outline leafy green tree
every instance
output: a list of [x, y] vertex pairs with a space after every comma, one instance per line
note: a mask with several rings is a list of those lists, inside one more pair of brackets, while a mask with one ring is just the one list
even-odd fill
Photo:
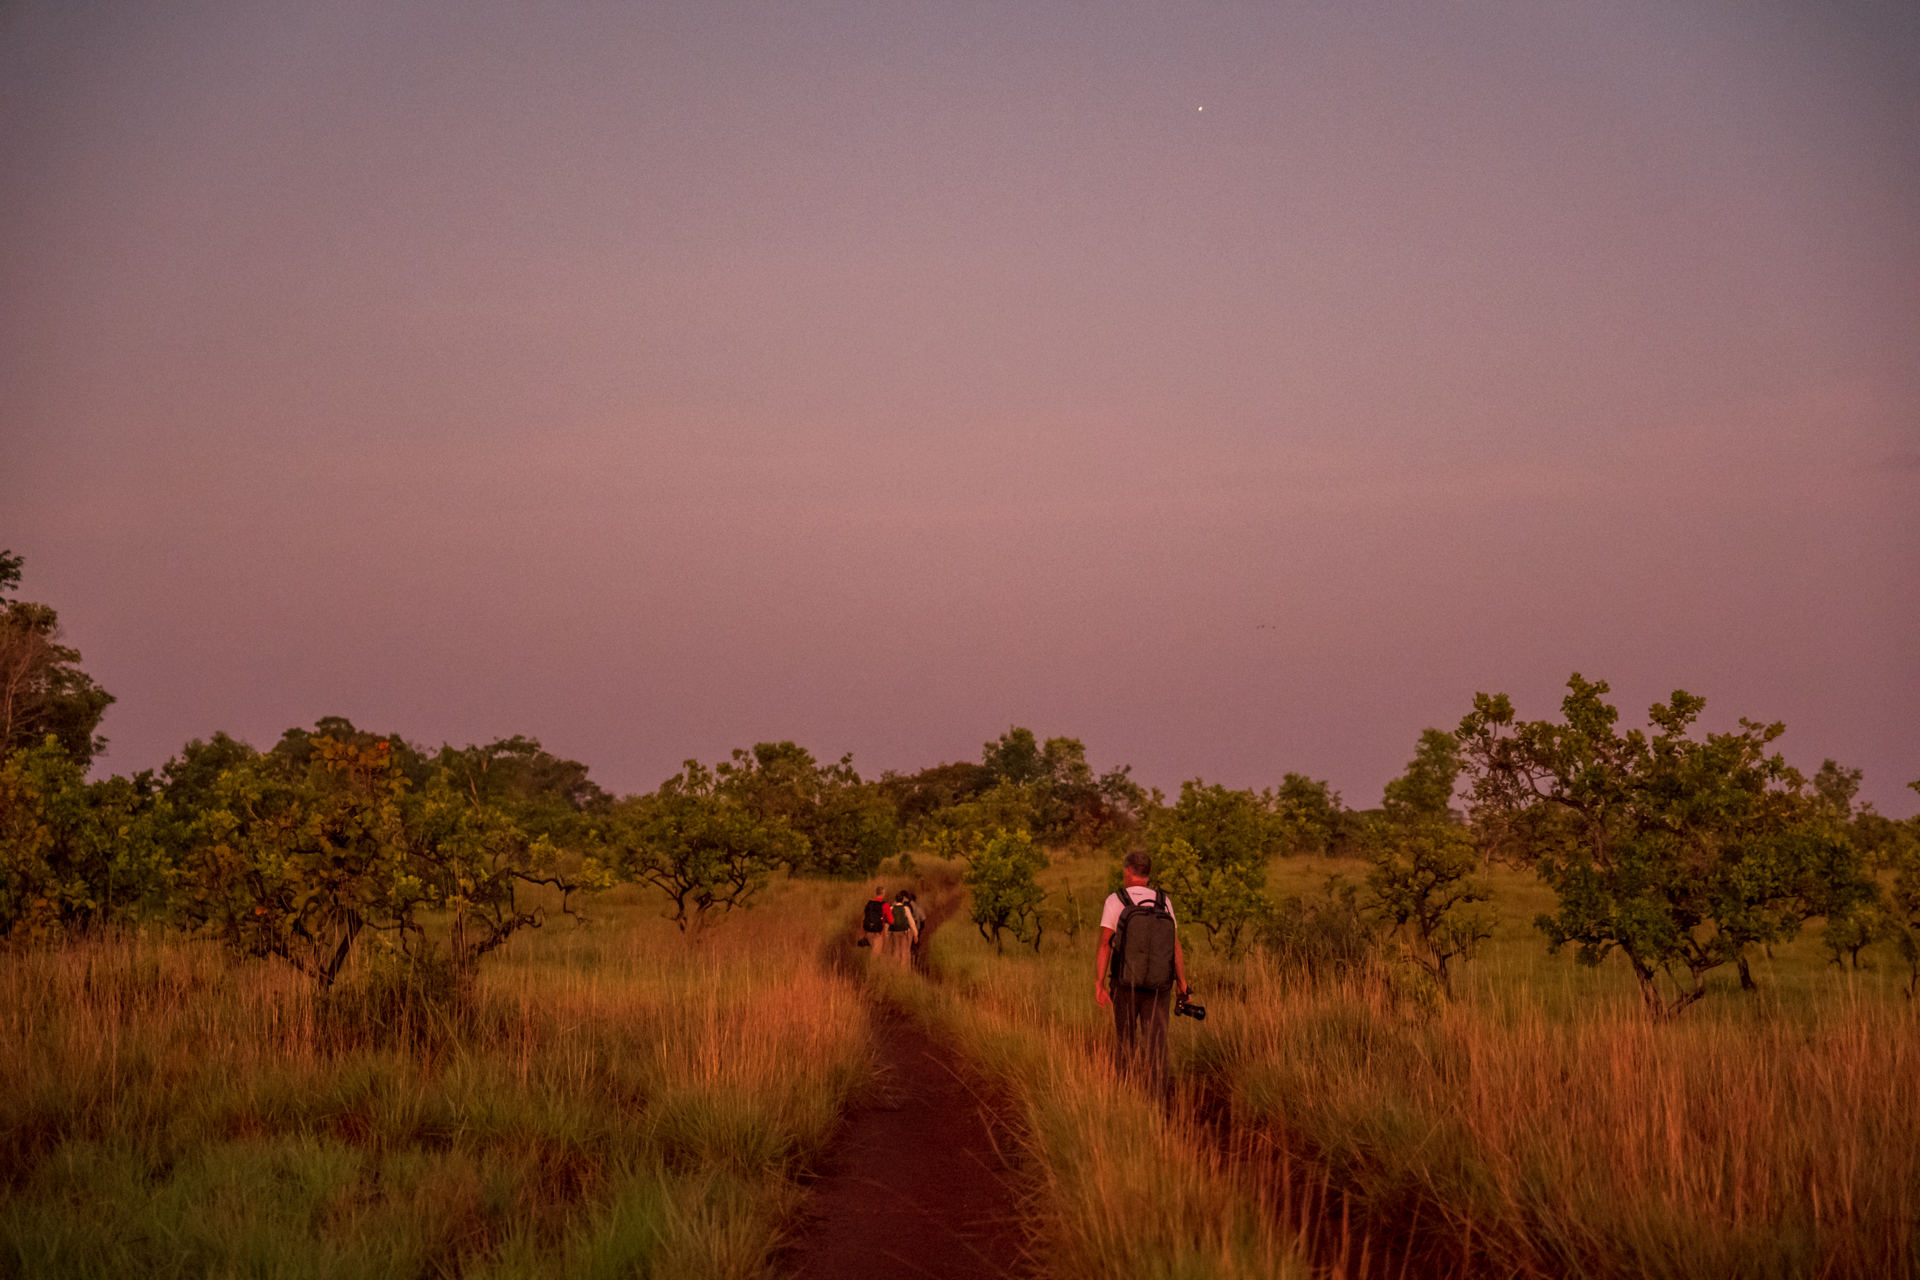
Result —
[[0, 762], [0, 937], [49, 938], [74, 929], [125, 920], [162, 909], [174, 876], [164, 847], [157, 837], [156, 804], [151, 791], [124, 777], [88, 784], [83, 765], [51, 734], [38, 745], [9, 751]]
[[314, 740], [312, 771], [293, 776], [260, 762], [223, 771], [217, 780], [218, 803], [196, 815], [188, 842], [183, 910], [189, 920], [245, 954], [277, 956], [329, 987], [345, 966], [362, 930], [371, 920], [379, 928], [405, 919], [415, 892], [407, 864], [401, 799], [407, 785], [390, 748], [354, 746], [322, 736]]
[[1154, 854], [1154, 879], [1171, 895], [1181, 919], [1204, 928], [1210, 947], [1236, 958], [1258, 937], [1274, 907], [1265, 889], [1265, 863], [1227, 857], [1204, 858], [1184, 839], [1176, 836]]
[[1158, 801], [1158, 792], [1149, 790], [1131, 778], [1131, 765], [1120, 765], [1098, 776], [1095, 784], [1098, 797], [1098, 808], [1094, 813], [1079, 820], [1083, 837], [1089, 844], [1102, 843], [1111, 844], [1123, 834], [1137, 829], [1143, 822], [1146, 814]]
[[996, 781], [1017, 786], [1036, 783], [1051, 776], [1050, 766], [1033, 730], [1016, 726], [1011, 728], [997, 740], [986, 743], [983, 749], [982, 764]]
[[1286, 847], [1289, 834], [1284, 819], [1275, 814], [1264, 798], [1249, 790], [1232, 790], [1194, 778], [1183, 783], [1179, 797], [1172, 806], [1156, 815], [1149, 832], [1150, 844], [1156, 855], [1177, 840], [1186, 840], [1202, 861], [1211, 864], [1244, 863], [1263, 874], [1272, 857]]
[[1367, 856], [1372, 866], [1366, 877], [1367, 911], [1400, 946], [1405, 957], [1432, 978], [1442, 994], [1451, 994], [1450, 969], [1454, 960], [1468, 958], [1491, 934], [1491, 920], [1482, 913], [1466, 909], [1491, 897], [1489, 889], [1475, 877], [1479, 862], [1469, 834], [1450, 807], [1462, 765], [1458, 743], [1452, 734], [1433, 728], [1423, 731], [1414, 757], [1403, 775], [1387, 783], [1383, 803], [1384, 818], [1368, 825]]
[[1002, 949], [1002, 933], [1011, 932], [1016, 939], [1039, 948], [1044, 925], [1043, 908], [1045, 894], [1036, 881], [1037, 873], [1047, 867], [1049, 860], [1026, 829], [1000, 830], [980, 844], [970, 857], [961, 881], [970, 893], [971, 918], [985, 938], [994, 943], [997, 951]]
[[[1883, 918], [1885, 931], [1892, 937], [1896, 949], [1909, 968], [1908, 996], [1920, 998], [1920, 814], [1903, 822], [1892, 823], [1893, 830], [1887, 844], [1885, 861], [1895, 875]], [[1920, 792], [1920, 780], [1907, 785]]]
[[334, 744], [366, 749], [380, 748], [408, 786], [417, 788], [425, 784], [435, 768], [434, 760], [420, 747], [395, 734], [384, 734], [357, 729], [347, 717], [327, 716], [319, 719], [311, 730], [297, 727], [286, 730], [277, 744], [265, 753], [262, 764], [290, 780], [311, 776], [322, 758], [317, 741], [324, 737]]
[[181, 813], [194, 813], [213, 805], [219, 798], [221, 776], [228, 771], [253, 765], [261, 755], [251, 745], [233, 738], [224, 732], [215, 732], [209, 740], [192, 739], [160, 769], [160, 785], [165, 798]]
[[850, 754], [823, 768], [809, 752], [790, 741], [756, 744], [750, 751], [735, 749], [731, 761], [715, 768], [725, 790], [765, 820], [782, 820], [804, 840], [805, 861], [791, 868], [833, 875], [868, 875], [901, 848], [899, 819], [893, 802], [881, 786], [864, 782], [852, 767]]
[[[510, 807], [487, 802], [478, 795], [470, 780], [445, 767], [436, 769], [426, 786], [405, 805], [405, 835], [412, 883], [419, 885], [418, 907], [448, 914], [448, 955], [456, 976], [466, 980], [478, 959], [506, 942], [516, 931], [543, 924], [543, 911], [522, 901], [521, 891], [537, 885], [561, 892], [561, 910], [572, 915], [571, 894], [593, 885], [582, 877], [563, 875], [559, 869], [558, 848], [546, 833], [528, 831]], [[403, 924], [420, 939], [410, 912]]]
[[1146, 839], [1155, 867], [1155, 880], [1172, 894], [1181, 917], [1206, 929], [1210, 945], [1236, 956], [1255, 938], [1273, 906], [1263, 886], [1272, 856], [1286, 845], [1286, 821], [1272, 811], [1268, 799], [1248, 790], [1236, 791], [1195, 779], [1185, 782], [1174, 805], [1151, 814]]
[[1863, 865], [1872, 870], [1886, 870], [1892, 866], [1899, 848], [1910, 829], [1907, 824], [1886, 817], [1876, 811], [1870, 803], [1863, 803], [1855, 808], [1847, 822], [1848, 838], [1859, 852]]
[[961, 761], [933, 766], [908, 776], [891, 771], [883, 774], [877, 786], [894, 805], [898, 820], [908, 839], [916, 843], [928, 843], [939, 826], [935, 816], [941, 811], [971, 800], [995, 784], [994, 774], [982, 765]]
[[[285, 755], [248, 756], [227, 744], [220, 751], [237, 759], [216, 776], [212, 800], [191, 817], [186, 835], [179, 909], [185, 919], [247, 954], [277, 956], [329, 987], [344, 969], [365, 930], [388, 934], [410, 958], [441, 963], [464, 981], [477, 961], [521, 928], [539, 925], [543, 914], [520, 904], [518, 890], [537, 884], [561, 890], [563, 907], [580, 882], [557, 874], [551, 842], [522, 833], [507, 815], [476, 798], [447, 769], [433, 772], [423, 793], [413, 791], [400, 752], [390, 741], [347, 742], [320, 733], [302, 739], [306, 768], [294, 771]], [[449, 912], [452, 927], [444, 949], [427, 934], [423, 914]], [[178, 795], [197, 784], [205, 749], [186, 753], [194, 763], [177, 771]]]
[[1870, 803], [1854, 804], [1864, 775], [1859, 768], [1847, 768], [1827, 758], [1811, 778], [1815, 810], [1823, 816], [1826, 838], [1814, 855], [1830, 864], [1827, 874], [1814, 877], [1819, 888], [1812, 909], [1826, 917], [1821, 939], [1834, 964], [1860, 970], [1863, 950], [1883, 938], [1891, 938], [1899, 949], [1905, 936], [1898, 907], [1890, 904], [1872, 871], [1896, 867], [1905, 827], [1876, 813]]
[[1578, 842], [1579, 822], [1573, 811], [1548, 803], [1533, 803], [1513, 808], [1484, 805], [1471, 806], [1470, 834], [1483, 861], [1487, 863], [1502, 863], [1518, 868], [1535, 868], [1539, 850], [1559, 847]]
[[1452, 824], [1431, 821], [1410, 824], [1383, 823], [1373, 826], [1368, 857], [1372, 865], [1365, 878], [1367, 913], [1401, 944], [1402, 954], [1432, 978], [1443, 994], [1451, 994], [1450, 967], [1454, 960], [1471, 958], [1480, 943], [1491, 937], [1491, 919], [1483, 913], [1462, 909], [1490, 898], [1490, 891], [1474, 877], [1479, 862], [1466, 829]]
[[518, 735], [458, 749], [444, 745], [433, 759], [434, 774], [441, 773], [476, 806], [497, 810], [511, 818], [519, 829], [531, 836], [545, 836], [558, 847], [583, 848], [591, 839], [597, 823], [611, 810], [613, 798], [589, 777], [588, 765], [548, 753], [537, 739]]
[[[1861, 770], [1845, 768], [1828, 758], [1813, 776], [1803, 815], [1789, 835], [1802, 862], [1806, 915], [1825, 917], [1821, 939], [1831, 961], [1840, 967], [1862, 968], [1861, 952], [1890, 931], [1891, 923], [1886, 913], [1883, 889], [1872, 873], [1858, 839], [1853, 802], [1864, 774]], [[1743, 985], [1751, 986], [1751, 977], [1742, 966]]]
[[1447, 822], [1453, 819], [1452, 801], [1462, 765], [1458, 742], [1452, 733], [1429, 727], [1421, 733], [1415, 756], [1401, 776], [1390, 781], [1385, 787], [1382, 806], [1389, 821], [1401, 825], [1429, 822]]
[[1843, 820], [1852, 816], [1853, 803], [1864, 777], [1863, 769], [1843, 767], [1830, 758], [1825, 759], [1810, 781], [1819, 801]]
[[1829, 916], [1822, 933], [1822, 942], [1830, 961], [1840, 967], [1859, 971], [1862, 967], [1861, 954], [1865, 948], [1891, 933], [1893, 927], [1879, 898], [1874, 896], [1849, 905]]
[[1572, 943], [1582, 963], [1596, 964], [1616, 949], [1627, 958], [1651, 1015], [1668, 1018], [1704, 995], [1707, 972], [1742, 960], [1748, 947], [1790, 939], [1846, 865], [1845, 849], [1831, 848], [1810, 816], [1803, 778], [1768, 749], [1785, 727], [1742, 721], [1740, 731], [1693, 739], [1689, 730], [1705, 702], [1681, 690], [1649, 711], [1652, 731], [1616, 732], [1617, 710], [1603, 701], [1608, 686], [1572, 675], [1559, 722], [1517, 722], [1507, 696], [1478, 695], [1458, 734], [1472, 783], [1474, 821], [1513, 830], [1512, 814], [1545, 805], [1562, 812], [1565, 822], [1538, 825], [1539, 842], [1525, 852], [1557, 895], [1558, 909], [1537, 919], [1553, 950]]
[[1332, 789], [1328, 782], [1289, 772], [1284, 775], [1281, 785], [1270, 797], [1269, 806], [1281, 823], [1286, 836], [1282, 854], [1331, 854], [1340, 831], [1343, 809], [1340, 794]]
[[997, 833], [1002, 831], [1026, 833], [1030, 838], [1038, 825], [1041, 806], [1038, 784], [1018, 784], [1002, 781], [966, 801], [949, 806], [935, 814], [926, 832], [928, 845], [945, 857], [970, 858]]
[[1105, 844], [1137, 826], [1147, 804], [1147, 792], [1131, 779], [1131, 766], [1124, 765], [1096, 776], [1088, 764], [1084, 745], [1076, 738], [1059, 737], [1047, 739], [1041, 754], [1047, 771], [1043, 781], [1043, 826], [1048, 838], [1060, 843], [1073, 842], [1090, 848]]
[[1033, 810], [1026, 822], [1037, 837], [1052, 846], [1074, 842], [1089, 846], [1099, 845], [1136, 824], [1146, 802], [1146, 793], [1130, 778], [1130, 765], [1096, 776], [1087, 761], [1084, 743], [1072, 737], [1053, 737], [1041, 743], [1032, 730], [1016, 726], [983, 748], [982, 767], [993, 781], [993, 786], [1017, 788]]
[[665, 893], [671, 908], [668, 915], [682, 931], [703, 929], [715, 907], [724, 913], [747, 905], [778, 867], [804, 861], [807, 843], [782, 816], [764, 817], [727, 790], [717, 773], [690, 759], [679, 774], [663, 783], [654, 794], [626, 798], [614, 804], [605, 845], [589, 863], [589, 873], [600, 879], [626, 880], [649, 885]]
[[1076, 738], [1054, 737], [1046, 740], [1041, 751], [1042, 773], [1033, 784], [1039, 815], [1038, 831], [1046, 842], [1060, 845], [1080, 836], [1083, 821], [1091, 828], [1101, 826], [1104, 806], [1097, 781], [1087, 761], [1084, 745]]
[[878, 786], [862, 782], [844, 762], [823, 771], [824, 780], [818, 805], [801, 831], [809, 843], [809, 869], [823, 874], [868, 877], [888, 858], [901, 852], [903, 845], [897, 811]]
[[[0, 600], [0, 756], [15, 749], [34, 747], [51, 734], [84, 770], [106, 743], [96, 730], [113, 698], [79, 667], [80, 652], [61, 644], [57, 612], [50, 606], [14, 599]], [[21, 578], [21, 558], [8, 552], [0, 552], [0, 594], [17, 588]]]
[[[1076, 801], [1098, 796], [1082, 745], [1073, 738], [1052, 738], [1042, 745], [1032, 730], [1016, 726], [983, 748], [982, 765], [995, 781], [989, 789], [997, 798], [983, 807], [1004, 809], [1011, 797], [1018, 795], [1023, 811], [1018, 820], [1044, 843], [1060, 844], [1072, 835]], [[1006, 819], [988, 818], [993, 824]]]

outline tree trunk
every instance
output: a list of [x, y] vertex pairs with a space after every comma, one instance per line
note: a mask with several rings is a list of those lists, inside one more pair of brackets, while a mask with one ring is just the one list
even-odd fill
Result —
[[359, 914], [350, 908], [337, 908], [329, 917], [324, 927], [314, 939], [315, 968], [323, 987], [330, 987], [344, 966], [363, 923]]
[[1670, 1012], [1656, 985], [1654, 972], [1641, 964], [1637, 958], [1628, 953], [1628, 957], [1638, 983], [1643, 1003], [1651, 1017], [1656, 1021], [1664, 1021]]

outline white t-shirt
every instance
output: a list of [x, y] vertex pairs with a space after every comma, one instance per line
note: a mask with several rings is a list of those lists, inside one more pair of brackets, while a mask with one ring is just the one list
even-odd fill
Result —
[[[1149, 903], [1153, 901], [1155, 890], [1146, 886], [1131, 886], [1108, 896], [1104, 904], [1100, 924], [1102, 929], [1116, 929], [1124, 907], [1120, 893], [1128, 894], [1135, 903]], [[1172, 902], [1169, 897], [1167, 904], [1169, 914], [1173, 915], [1177, 925], [1177, 915], [1173, 912]]]

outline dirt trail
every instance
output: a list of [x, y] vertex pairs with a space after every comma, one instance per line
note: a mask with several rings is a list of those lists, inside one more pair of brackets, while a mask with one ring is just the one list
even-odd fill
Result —
[[[1007, 1157], [996, 1140], [994, 1115], [954, 1046], [930, 1034], [906, 1013], [876, 1000], [874, 1018], [881, 1069], [877, 1086], [853, 1107], [819, 1177], [810, 1190], [796, 1239], [784, 1254], [782, 1272], [798, 1280], [837, 1280], [878, 1271], [907, 1277], [964, 1278], [1031, 1275]], [[957, 889], [936, 900], [924, 937], [929, 936], [956, 909]], [[868, 954], [854, 949], [849, 936], [835, 962], [856, 967]]]
[[[877, 1084], [852, 1107], [803, 1208], [794, 1239], [781, 1256], [779, 1271], [794, 1280], [838, 1280], [876, 1268], [910, 1277], [963, 1278], [1036, 1275], [1011, 1186], [1011, 1138], [955, 1045], [929, 1032], [904, 1011], [875, 998], [872, 1009], [880, 1062]], [[1373, 1205], [1337, 1184], [1324, 1162], [1263, 1126], [1245, 1124], [1216, 1080], [1202, 1080], [1177, 1104], [1227, 1168], [1234, 1169], [1323, 1275], [1363, 1280], [1417, 1275], [1442, 1280], [1489, 1275], [1543, 1275], [1415, 1194], [1391, 1205]], [[833, 947], [832, 964], [857, 977], [872, 959], [850, 933]], [[957, 910], [963, 898], [956, 883], [932, 892], [928, 937]]]

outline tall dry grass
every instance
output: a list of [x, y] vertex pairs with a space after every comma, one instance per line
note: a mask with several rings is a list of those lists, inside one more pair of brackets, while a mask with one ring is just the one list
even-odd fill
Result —
[[[999, 955], [967, 931], [961, 917], [934, 944], [944, 979], [908, 996], [960, 1033], [1019, 1097], [1039, 1168], [1036, 1202], [1062, 1274], [1245, 1274], [1303, 1264], [1324, 1275], [1704, 1277], [1913, 1275], [1920, 1208], [1920, 1010], [1875, 974], [1842, 976], [1788, 947], [1764, 966], [1762, 998], [1729, 991], [1668, 1025], [1648, 1022], [1627, 979], [1549, 956], [1520, 920], [1495, 959], [1467, 967], [1458, 1001], [1411, 999], [1403, 976], [1379, 970], [1315, 982], [1281, 960], [1222, 958], [1188, 937], [1188, 967], [1212, 1013], [1204, 1025], [1176, 1019], [1172, 1039], [1177, 1098], [1160, 1112], [1106, 1068], [1111, 1024], [1091, 1001], [1093, 934]], [[1067, 863], [1049, 875], [1090, 903], [1105, 867]]]
[[1301, 985], [1264, 966], [1251, 965], [1245, 995], [1217, 1025], [1209, 1066], [1228, 1082], [1237, 1117], [1322, 1160], [1363, 1198], [1376, 1222], [1425, 1212], [1431, 1231], [1479, 1235], [1471, 1256], [1514, 1272], [1629, 1276], [1912, 1275], [1920, 1194], [1920, 1016], [1912, 1004], [1833, 985], [1829, 998], [1756, 1017], [1743, 1010], [1696, 1009], [1676, 1024], [1654, 1024], [1629, 1000], [1596, 1002], [1571, 1016], [1552, 1016], [1533, 998], [1450, 1006], [1411, 1016], [1376, 983]]
[[1303, 1276], [1309, 1273], [1286, 1223], [1267, 1212], [1258, 1187], [1230, 1165], [1191, 1115], [1168, 1109], [1113, 1073], [1110, 1066], [1110, 1026], [1091, 1001], [1092, 953], [1062, 949], [1001, 955], [970, 930], [963, 913], [940, 930], [931, 941], [932, 980], [909, 974], [875, 974], [889, 994], [954, 1036], [983, 1070], [1011, 1093], [1030, 1156], [1027, 1213], [1039, 1236], [1035, 1246], [1049, 1276], [1070, 1277], [1234, 1278]]
[[822, 919], [834, 886], [788, 885], [755, 912], [688, 944], [638, 899], [614, 897], [593, 930], [550, 930], [509, 947], [464, 1002], [399, 999], [392, 974], [373, 964], [329, 997], [274, 963], [236, 962], [212, 947], [173, 939], [122, 937], [6, 956], [0, 969], [0, 1142], [8, 1154], [0, 1196], [0, 1272], [27, 1275], [273, 1273], [343, 1275], [450, 1274], [751, 1276], [761, 1274], [797, 1197], [795, 1180], [822, 1151], [844, 1100], [871, 1064], [865, 1011], [856, 989], [821, 963]]

